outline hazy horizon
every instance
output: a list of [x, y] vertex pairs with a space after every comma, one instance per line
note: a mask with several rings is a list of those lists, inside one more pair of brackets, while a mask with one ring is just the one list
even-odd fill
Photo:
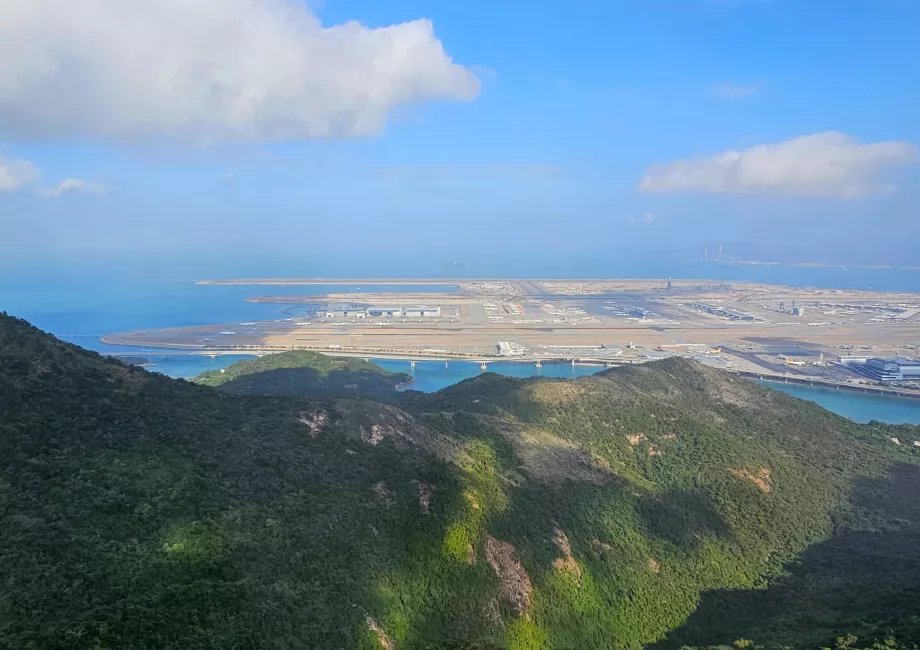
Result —
[[907, 1], [794, 3], [789, 0], [711, 0], [587, 3], [571, 9], [538, 2], [522, 10], [477, 0], [465, 3], [269, 0], [154, 1], [124, 9], [114, 0], [88, 0], [78, 6], [51, 0], [0, 0], [0, 229], [0, 266], [162, 263], [191, 267], [239, 259], [241, 271], [270, 273], [279, 260], [355, 257], [355, 266], [366, 270], [373, 259], [406, 258], [430, 274], [451, 261], [487, 271], [509, 255], [530, 269], [532, 255], [609, 265], [618, 260], [702, 258], [704, 246], [724, 245], [724, 254], [772, 261], [915, 265], [920, 191], [920, 91], [910, 80], [920, 53], [920, 5]]

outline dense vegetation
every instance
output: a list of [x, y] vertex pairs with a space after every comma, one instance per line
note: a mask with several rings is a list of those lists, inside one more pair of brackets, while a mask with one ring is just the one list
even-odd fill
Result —
[[434, 395], [408, 395], [399, 406], [364, 400], [235, 395], [146, 372], [57, 341], [21, 321], [0, 318], [0, 648], [240, 648], [559, 649], [718, 646], [761, 648], [908, 648], [919, 637], [920, 535], [920, 470], [912, 441], [920, 438], [916, 427], [860, 426], [784, 394], [677, 359], [571, 381], [517, 380], [485, 374]]
[[192, 380], [197, 383], [218, 388], [225, 392], [240, 395], [265, 395], [286, 396], [395, 398], [396, 386], [412, 382], [412, 377], [405, 374], [388, 372], [379, 366], [363, 359], [332, 358], [319, 353], [307, 351], [290, 351], [235, 363], [225, 369], [205, 372]]
[[126, 355], [114, 355], [119, 361], [126, 365], [143, 366], [150, 365], [151, 363], [149, 359], [142, 357]]

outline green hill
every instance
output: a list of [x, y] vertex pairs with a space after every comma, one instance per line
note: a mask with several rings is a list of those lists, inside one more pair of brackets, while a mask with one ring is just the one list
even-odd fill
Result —
[[920, 635], [917, 607], [920, 468], [912, 441], [920, 438], [917, 427], [859, 426], [811, 404], [690, 362], [671, 360], [570, 381], [509, 379], [487, 374], [432, 395], [410, 395], [399, 406], [363, 400], [235, 395], [131, 368], [51, 338], [21, 321], [0, 317], [0, 648], [216, 648], [580, 649], [740, 645], [805, 648], [832, 646], [837, 636], [856, 635], [855, 649], [889, 638], [905, 647]]
[[222, 391], [238, 395], [267, 395], [286, 396], [394, 398], [398, 385], [411, 383], [412, 377], [406, 374], [389, 372], [371, 362], [356, 358], [340, 359], [309, 351], [291, 351], [238, 362], [225, 369], [205, 372], [192, 380], [197, 383], [218, 388]]

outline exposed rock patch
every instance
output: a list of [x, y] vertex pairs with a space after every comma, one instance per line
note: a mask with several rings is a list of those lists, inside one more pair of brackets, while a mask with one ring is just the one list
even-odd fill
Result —
[[374, 619], [368, 616], [366, 620], [368, 628], [376, 634], [377, 639], [379, 646], [385, 650], [396, 650], [396, 643], [389, 637], [385, 633], [384, 631]]
[[485, 554], [486, 558], [500, 582], [499, 597], [505, 601], [519, 614], [529, 612], [532, 607], [532, 583], [522, 564], [515, 557], [515, 548], [509, 543], [500, 541], [491, 536], [486, 537]]
[[631, 447], [635, 447], [638, 444], [646, 439], [645, 433], [637, 433], [635, 434], [631, 434], [626, 436], [627, 441]]
[[385, 428], [377, 424], [374, 424], [369, 427], [361, 427], [361, 439], [366, 442], [374, 446], [375, 446], [387, 436], [393, 434], [393, 427], [387, 427]]
[[559, 528], [555, 528], [554, 535], [554, 542], [564, 557], [555, 559], [553, 563], [554, 568], [573, 574], [580, 579], [581, 575], [581, 568], [573, 556], [570, 543], [564, 531]]
[[661, 567], [659, 563], [655, 559], [650, 557], [647, 562], [649, 570], [656, 574], [660, 573]]
[[383, 481], [380, 481], [373, 486], [372, 490], [378, 500], [384, 503], [388, 506], [391, 505], [393, 500], [391, 492]]
[[310, 413], [301, 413], [297, 421], [308, 428], [311, 436], [315, 438], [325, 426], [328, 421], [328, 415], [325, 411], [317, 410]]
[[395, 407], [379, 404], [375, 404], [375, 410], [365, 410], [355, 409], [351, 415], [352, 422], [360, 432], [360, 437], [364, 442], [376, 446], [386, 438], [394, 438], [415, 444], [419, 438], [426, 439], [430, 437], [426, 428], [421, 425], [410, 415]]
[[421, 510], [423, 514], [429, 514], [431, 500], [435, 491], [435, 486], [424, 484], [418, 481], [414, 481], [419, 493], [419, 502]]
[[597, 551], [602, 552], [608, 552], [613, 550], [612, 546], [606, 543], [599, 541], [601, 540], [594, 539], [591, 543], [592, 547]]
[[755, 471], [743, 469], [729, 469], [730, 473], [737, 478], [745, 479], [751, 481], [759, 489], [765, 493], [770, 493], [772, 489], [772, 478], [770, 470], [766, 466]]

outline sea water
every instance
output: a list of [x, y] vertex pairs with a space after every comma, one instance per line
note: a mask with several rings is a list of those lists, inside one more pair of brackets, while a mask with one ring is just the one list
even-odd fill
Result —
[[[308, 285], [197, 285], [191, 278], [172, 279], [106, 270], [74, 272], [56, 269], [49, 273], [35, 271], [0, 274], [0, 310], [28, 320], [40, 328], [73, 343], [103, 353], [143, 357], [155, 364], [148, 369], [171, 376], [189, 378], [206, 371], [226, 367], [246, 355], [207, 356], [166, 354], [155, 349], [105, 345], [99, 339], [102, 335], [135, 330], [288, 319], [303, 313], [307, 306], [249, 302], [245, 299], [268, 295], [313, 295], [363, 292], [456, 292], [456, 285], [447, 277], [444, 285], [406, 285], [357, 287], [353, 285]], [[833, 288], [872, 289], [887, 291], [920, 291], [920, 272], [889, 269], [798, 268], [762, 266], [732, 266], [688, 262], [666, 263], [656, 262], [613, 265], [589, 260], [572, 267], [556, 264], [542, 273], [517, 273], [521, 276], [618, 277], [673, 277], [755, 282]], [[920, 402], [798, 386], [772, 385], [804, 399], [810, 399], [853, 420], [920, 423]], [[442, 362], [417, 362], [412, 389], [431, 392], [480, 374], [479, 363], [451, 361], [446, 368]], [[546, 364], [541, 368], [526, 363], [494, 362], [488, 365], [489, 371], [517, 377], [575, 377], [598, 372], [601, 367]], [[379, 361], [380, 365], [402, 373], [412, 370], [408, 361]], [[355, 274], [342, 269], [327, 274], [342, 277]], [[307, 275], [296, 271], [274, 275]]]
[[[415, 380], [406, 388], [423, 392], [434, 392], [459, 382], [476, 376], [484, 372], [478, 362], [460, 361], [417, 361], [414, 367], [408, 360], [371, 359], [378, 365], [389, 371], [409, 374]], [[544, 364], [539, 369], [534, 363], [524, 362], [488, 362], [486, 366], [486, 371], [512, 377], [525, 378], [534, 377], [575, 378], [597, 373], [605, 368], [601, 366], [558, 364]]]
[[812, 401], [826, 409], [857, 422], [865, 423], [874, 420], [895, 424], [920, 424], [920, 400], [858, 393], [851, 391], [767, 382], [758, 382], [767, 387], [782, 391], [801, 399]]

